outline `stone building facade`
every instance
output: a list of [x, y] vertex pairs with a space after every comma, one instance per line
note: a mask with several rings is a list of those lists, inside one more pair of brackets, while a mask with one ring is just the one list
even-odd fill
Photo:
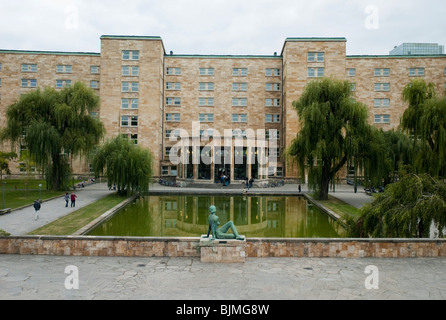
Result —
[[[299, 119], [291, 104], [299, 98], [307, 83], [323, 76], [350, 80], [354, 97], [369, 107], [370, 123], [386, 130], [397, 128], [406, 106], [401, 97], [403, 88], [413, 78], [420, 77], [435, 84], [438, 92], [443, 92], [446, 84], [446, 55], [400, 56], [346, 56], [346, 38], [286, 38], [281, 54], [268, 56], [186, 55], [167, 53], [161, 37], [119, 36], [101, 36], [101, 53], [63, 52], [47, 52], [0, 50], [0, 126], [4, 126], [6, 109], [21, 95], [40, 87], [62, 88], [81, 80], [96, 90], [101, 100], [100, 107], [96, 114], [105, 125], [107, 138], [123, 135], [142, 147], [150, 149], [154, 157], [154, 176], [201, 182], [217, 181], [223, 172], [234, 180], [252, 177], [260, 181], [275, 178], [294, 180], [299, 177], [296, 168], [282, 157], [282, 153], [295, 137], [299, 129]], [[89, 164], [79, 160], [74, 162], [74, 172], [89, 175]], [[19, 161], [10, 167], [14, 173], [20, 173]], [[2, 149], [8, 150], [9, 146], [3, 144]]]

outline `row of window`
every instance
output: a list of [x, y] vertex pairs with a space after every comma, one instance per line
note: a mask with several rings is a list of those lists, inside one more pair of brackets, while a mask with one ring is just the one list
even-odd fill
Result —
[[[162, 166], [161, 171], [161, 176], [170, 176], [177, 177], [178, 171], [177, 166]], [[283, 177], [283, 167], [268, 167], [268, 177]], [[164, 210], [168, 211], [172, 210], [173, 212], [177, 210], [177, 201], [164, 201]], [[175, 220], [166, 220], [166, 228], [175, 227]], [[276, 203], [272, 203], [273, 207], [270, 211], [276, 211]], [[170, 149], [168, 154], [166, 149], [166, 156], [170, 155]], [[193, 179], [193, 174], [192, 177]]]
[[[21, 87], [24, 88], [37, 88], [37, 79], [21, 79]], [[72, 83], [72, 80], [56, 80], [56, 88], [61, 89], [59, 88], [71, 87]], [[99, 81], [95, 80], [91, 80], [90, 83], [90, 87], [94, 89], [99, 89]], [[1, 79], [0, 81], [0, 86], [1, 84]]]
[[[138, 127], [138, 116], [131, 116], [125, 115], [121, 117], [121, 127]], [[214, 122], [214, 114], [210, 113], [200, 113], [198, 116], [198, 120], [201, 122]], [[247, 123], [247, 114], [232, 114], [232, 123]], [[276, 114], [265, 114], [265, 123], [280, 123], [280, 115]], [[178, 113], [166, 113], [166, 122], [181, 122], [181, 115]]]
[[[36, 64], [22, 64], [21, 67], [21, 72], [26, 73], [34, 73], [38, 72], [38, 65]], [[56, 73], [61, 74], [72, 74], [73, 69], [72, 65], [57, 65], [56, 68]], [[90, 65], [90, 70], [91, 74], [99, 74], [100, 72], [100, 67], [95, 65], [91, 66]], [[1, 70], [1, 63], [0, 65], [0, 72]]]
[[[268, 129], [270, 130], [265, 130], [265, 139], [279, 140], [280, 138], [280, 131], [275, 129]], [[181, 136], [180, 131], [179, 129], [169, 129], [165, 130], [165, 138], [168, 139], [172, 138], [175, 139], [179, 138]], [[232, 137], [235, 138], [239, 137], [244, 138], [248, 137], [247, 136], [247, 131], [245, 130], [239, 129], [236, 129], [232, 130]], [[209, 138], [214, 137], [214, 130], [212, 129], [203, 129], [205, 130], [200, 130], [200, 137], [205, 137]]]
[[[248, 118], [247, 114], [232, 114], [232, 122], [235, 123], [247, 123]], [[165, 118], [166, 122], [180, 122], [181, 120], [181, 114], [179, 113], [167, 113]], [[214, 114], [212, 113], [200, 113], [198, 116], [199, 121], [202, 122], [214, 122]], [[278, 114], [266, 114], [265, 117], [265, 122], [268, 123], [280, 123], [280, 115]]]
[[[248, 99], [246, 98], [232, 98], [232, 106], [237, 107], [237, 106], [244, 107], [248, 105]], [[169, 97], [167, 98], [166, 99], [166, 105], [171, 106], [181, 106], [181, 98], [179, 97]], [[214, 106], [214, 98], [210, 98], [200, 97], [199, 100], [199, 106]], [[280, 99], [274, 99], [269, 98], [265, 99], [265, 106], [269, 107], [273, 107], [280, 106]]]
[[[233, 68], [232, 71], [232, 76], [237, 77], [247, 77], [248, 75], [248, 69], [246, 68]], [[209, 68], [199, 68], [199, 75], [202, 76], [214, 76], [215, 74], [215, 69], [211, 67]], [[178, 67], [168, 67], [166, 71], [167, 76], [168, 75], [172, 75], [179, 76], [182, 74], [182, 69]], [[269, 77], [276, 76], [280, 76], [280, 69], [274, 68], [266, 68], [265, 71], [265, 76]]]
[[[202, 91], [211, 91], [215, 90], [215, 86], [213, 82], [200, 82], [199, 85], [199, 90]], [[233, 83], [232, 86], [232, 91], [248, 91], [248, 83]], [[181, 90], [181, 83], [179, 82], [167, 82], [166, 85], [166, 90], [174, 90], [178, 91]], [[280, 83], [266, 83], [265, 86], [265, 90], [268, 91], [280, 91], [281, 86]]]
[[[389, 77], [390, 75], [390, 68], [375, 68], [374, 71], [374, 76], [377, 77]], [[425, 68], [409, 68], [408, 71], [408, 75], [412, 77], [415, 76], [424, 76], [425, 74]], [[354, 68], [351, 68], [347, 69], [347, 75], [350, 77], [355, 77], [356, 75], [356, 69]], [[446, 67], [444, 70], [444, 75], [446, 75]]]

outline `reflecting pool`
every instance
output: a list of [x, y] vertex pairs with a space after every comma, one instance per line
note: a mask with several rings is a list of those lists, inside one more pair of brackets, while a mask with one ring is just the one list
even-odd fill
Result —
[[216, 206], [221, 225], [231, 220], [234, 222], [240, 234], [253, 238], [337, 238], [345, 236], [345, 230], [329, 216], [308, 202], [305, 198], [297, 196], [219, 196], [197, 195], [170, 195], [160, 196], [156, 195], [138, 199], [118, 212], [111, 218], [91, 231], [88, 235], [108, 236], [175, 237], [197, 237], [208, 232], [208, 224], [209, 206], [214, 205]]

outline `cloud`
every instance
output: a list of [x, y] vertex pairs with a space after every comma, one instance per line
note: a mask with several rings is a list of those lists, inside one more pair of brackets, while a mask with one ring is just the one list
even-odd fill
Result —
[[[347, 37], [347, 54], [387, 54], [396, 44], [412, 41], [445, 43], [444, 35], [446, 3], [442, 0], [392, 0], [317, 0], [307, 1], [285, 0], [268, 1], [264, 0], [148, 0], [111, 0], [107, 1], [91, 0], [23, 0], [19, 1], [4, 1], [0, 3], [0, 48], [7, 49], [53, 50], [64, 51], [100, 51], [100, 36], [104, 34], [137, 35], [153, 35], [162, 37], [167, 51], [188, 54], [269, 54], [280, 52], [286, 37], [329, 37], [338, 36]], [[369, 5], [377, 9], [378, 29], [366, 28], [365, 23], [370, 14], [365, 10]]]

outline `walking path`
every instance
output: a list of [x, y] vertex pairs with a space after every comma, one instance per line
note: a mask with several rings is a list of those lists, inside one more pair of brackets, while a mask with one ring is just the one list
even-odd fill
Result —
[[6, 215], [0, 216], [0, 230], [3, 230], [9, 233], [13, 236], [19, 236], [24, 235], [56, 220], [77, 210], [97, 201], [111, 193], [108, 189], [107, 184], [103, 183], [97, 183], [99, 184], [88, 185], [84, 188], [78, 189], [74, 192], [77, 196], [75, 209], [70, 206], [65, 207], [65, 201], [63, 196], [43, 202], [41, 208], [39, 215], [39, 219], [35, 222], [35, 211], [31, 203], [29, 207], [28, 207], [14, 211]]

